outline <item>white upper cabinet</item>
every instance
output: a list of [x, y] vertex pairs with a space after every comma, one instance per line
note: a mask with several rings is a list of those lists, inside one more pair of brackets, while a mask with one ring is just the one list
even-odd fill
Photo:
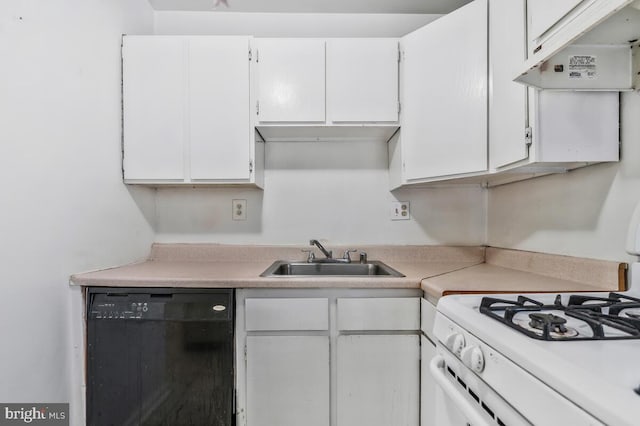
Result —
[[485, 171], [487, 165], [487, 0], [477, 0], [401, 38], [401, 47], [403, 51], [401, 91], [402, 112], [400, 133], [402, 181], [408, 182]]
[[325, 41], [320, 39], [275, 39], [258, 39], [258, 115], [260, 123], [271, 122], [311, 122], [321, 123], [325, 121]]
[[527, 88], [521, 84], [511, 80], [526, 58], [525, 0], [489, 0], [489, 73], [491, 81], [491, 90], [489, 94], [489, 150], [490, 168], [495, 169], [528, 158], [526, 130], [528, 126], [527, 103]]
[[261, 155], [262, 149], [255, 146], [255, 137], [252, 127], [250, 81], [250, 36], [124, 36], [123, 41], [124, 170], [125, 182], [150, 184], [247, 183], [261, 185], [261, 175], [256, 171], [262, 164]]
[[327, 40], [327, 101], [328, 121], [336, 123], [341, 122], [397, 122], [399, 111], [398, 86], [398, 40], [393, 38], [347, 39], [340, 38]]
[[250, 89], [249, 82], [248, 39], [244, 37], [202, 37], [190, 39], [188, 56], [189, 70], [188, 102], [191, 179], [196, 180], [249, 180], [251, 172], [249, 167], [252, 129], [249, 108]]
[[558, 21], [584, 0], [533, 0], [529, 2], [529, 23], [528, 23], [530, 39], [533, 40], [537, 39]]
[[185, 177], [183, 148], [186, 137], [184, 106], [184, 83], [186, 76], [184, 61], [185, 46], [183, 40], [175, 37], [160, 37], [148, 36], [132, 37], [128, 36], [123, 39], [123, 55], [124, 153], [123, 164], [125, 180], [182, 181]]
[[[491, 92], [489, 98], [489, 150], [490, 168], [494, 175], [486, 178], [496, 183], [521, 179], [525, 172], [538, 173], [561, 172], [595, 162], [618, 161], [618, 124], [619, 120], [618, 93], [611, 92], [542, 91], [528, 88], [511, 80], [510, 75], [523, 62], [526, 51], [525, 0], [490, 0], [490, 28], [489, 47]], [[509, 175], [509, 171], [514, 172], [515, 178]]]
[[301, 39], [265, 38], [257, 40], [257, 102], [256, 107], [257, 121], [261, 134], [267, 141], [308, 140], [389, 139], [397, 127], [399, 114], [398, 73], [398, 38], [357, 38]]

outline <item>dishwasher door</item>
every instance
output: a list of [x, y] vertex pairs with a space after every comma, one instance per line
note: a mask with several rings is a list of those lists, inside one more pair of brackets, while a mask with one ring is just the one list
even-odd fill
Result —
[[91, 288], [88, 293], [87, 332], [87, 424], [92, 426], [113, 425], [198, 425], [233, 426], [234, 358], [233, 290], [153, 289]]

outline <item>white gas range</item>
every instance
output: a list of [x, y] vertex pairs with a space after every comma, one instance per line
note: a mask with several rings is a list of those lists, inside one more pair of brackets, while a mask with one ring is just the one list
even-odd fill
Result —
[[[434, 330], [438, 354], [431, 362], [430, 371], [445, 395], [439, 424], [454, 425], [598, 425], [625, 426], [640, 425], [640, 261], [631, 265], [629, 291], [616, 293], [544, 294], [465, 295], [444, 297], [438, 302]], [[631, 254], [640, 255], [640, 203], [634, 213], [627, 249]]]

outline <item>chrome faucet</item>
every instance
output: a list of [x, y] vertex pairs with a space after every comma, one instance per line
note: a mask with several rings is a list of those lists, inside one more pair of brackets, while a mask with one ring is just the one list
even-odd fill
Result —
[[324, 254], [327, 259], [332, 259], [332, 251], [327, 251], [318, 240], [313, 239], [311, 240], [310, 241], [310, 245], [314, 245], [317, 246], [320, 251]]
[[[312, 262], [325, 263], [351, 263], [350, 253], [358, 251], [353, 249], [349, 249], [345, 250], [342, 258], [338, 259], [332, 257], [332, 251], [326, 250], [318, 240], [312, 239], [310, 241], [310, 245], [315, 246], [325, 255], [325, 259], [316, 259], [312, 252], [309, 251], [307, 262], [312, 263]], [[308, 250], [302, 250], [306, 252]]]

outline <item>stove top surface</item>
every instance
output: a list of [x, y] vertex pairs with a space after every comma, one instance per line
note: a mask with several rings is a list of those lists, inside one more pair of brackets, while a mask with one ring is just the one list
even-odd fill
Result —
[[532, 297], [522, 296], [507, 298], [483, 297], [479, 308], [480, 312], [532, 338], [551, 341], [630, 339], [640, 339], [640, 299], [622, 293], [610, 293], [606, 296], [570, 295], [564, 303], [560, 295], [556, 295], [553, 303], [549, 304]]
[[[482, 295], [452, 295], [441, 298], [437, 306], [438, 314], [443, 315], [496, 351], [559, 393], [607, 423], [616, 424], [629, 424], [628, 416], [640, 419], [640, 331], [637, 327], [639, 308], [633, 306], [640, 301], [639, 293], [623, 292], [619, 293], [541, 294], [528, 294], [523, 297], [512, 294], [492, 295], [484, 300]], [[482, 308], [491, 310], [490, 314], [481, 313]], [[592, 321], [603, 322], [594, 327]], [[604, 336], [600, 337], [600, 327]]]

